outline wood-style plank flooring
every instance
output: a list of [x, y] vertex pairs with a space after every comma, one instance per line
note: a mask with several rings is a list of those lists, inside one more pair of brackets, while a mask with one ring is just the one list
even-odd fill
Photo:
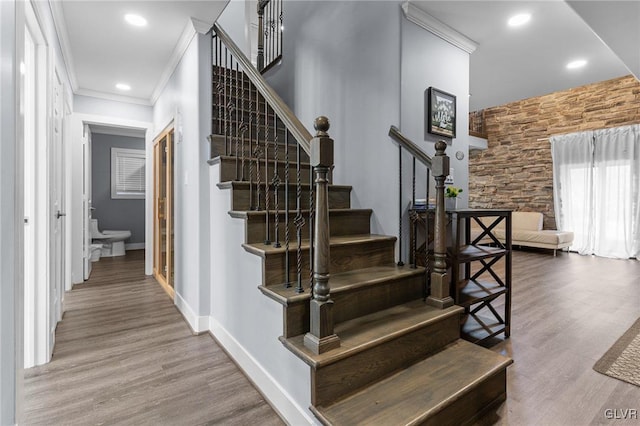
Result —
[[[51, 364], [27, 370], [25, 376], [25, 424], [176, 424], [185, 425], [207, 423], [230, 424], [282, 424], [280, 420], [236, 367], [208, 335], [193, 336], [172, 303], [154, 280], [143, 276], [142, 258], [134, 252], [126, 260], [100, 259], [90, 280], [67, 294], [65, 316], [57, 331], [57, 344]], [[497, 411], [484, 417], [479, 424], [520, 425], [640, 424], [640, 420], [611, 420], [606, 418], [607, 410], [637, 409], [640, 416], [640, 388], [597, 373], [591, 367], [640, 315], [640, 261], [615, 260], [561, 253], [555, 258], [548, 252], [515, 251], [513, 259], [513, 309], [511, 338], [499, 341], [490, 349], [511, 356], [515, 361], [508, 371], [508, 399]]]
[[208, 334], [194, 336], [169, 298], [153, 278], [144, 276], [143, 251], [129, 251], [126, 257], [102, 259], [95, 264], [91, 279], [66, 294], [66, 311], [62, 322], [58, 326], [52, 363], [25, 370], [24, 391], [24, 416], [21, 424], [33, 425], [148, 424], [186, 425], [207, 424], [242, 425], [281, 425], [282, 421], [237, 367]]
[[[514, 363], [508, 370], [508, 399], [497, 411], [485, 417], [480, 424], [521, 425], [580, 425], [611, 424], [640, 425], [640, 388], [595, 372], [591, 367], [640, 316], [640, 261], [608, 259], [561, 252], [554, 258], [550, 251], [515, 251], [513, 258], [513, 309], [511, 339], [502, 339], [490, 349], [513, 357]], [[636, 410], [636, 419], [609, 419], [606, 415], [622, 417], [623, 410]]]

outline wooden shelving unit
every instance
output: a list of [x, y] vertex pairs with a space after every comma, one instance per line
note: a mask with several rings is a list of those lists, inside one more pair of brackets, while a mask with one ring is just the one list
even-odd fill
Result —
[[[455, 302], [465, 309], [465, 320], [462, 326], [462, 337], [476, 344], [503, 332], [505, 337], [510, 337], [511, 297], [511, 263], [512, 259], [511, 234], [511, 211], [498, 209], [462, 209], [450, 211], [452, 237], [451, 252], [451, 284]], [[493, 230], [500, 222], [504, 222], [505, 232], [505, 244], [499, 243], [493, 234]], [[482, 230], [481, 234], [471, 240], [471, 224], [474, 220]], [[477, 242], [487, 237], [493, 239], [495, 246], [478, 245]], [[497, 307], [499, 301], [504, 303]]]
[[[511, 211], [499, 209], [461, 209], [447, 211], [451, 236], [449, 243], [447, 261], [451, 276], [451, 294], [457, 304], [465, 309], [464, 322], [461, 327], [462, 337], [474, 343], [478, 343], [502, 333], [508, 338], [510, 334], [511, 300], [511, 264], [512, 258], [511, 235]], [[426, 265], [428, 242], [416, 248], [417, 229], [424, 229], [427, 220], [432, 223], [432, 211], [423, 209], [410, 211], [410, 247], [414, 247], [409, 254], [410, 262], [422, 266]], [[504, 222], [506, 233], [505, 243], [501, 244], [493, 234], [493, 230], [500, 222]], [[471, 240], [471, 221], [478, 223], [483, 232]], [[494, 246], [477, 244], [482, 238], [494, 241]]]

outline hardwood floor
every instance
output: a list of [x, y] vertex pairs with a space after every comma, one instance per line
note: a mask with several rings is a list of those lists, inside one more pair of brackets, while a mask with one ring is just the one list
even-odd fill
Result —
[[[192, 336], [186, 324], [161, 288], [152, 278], [144, 276], [141, 252], [130, 252], [126, 259], [101, 259], [96, 265], [91, 279], [66, 295], [67, 312], [57, 331], [54, 357], [52, 363], [25, 371], [25, 414], [23, 424], [207, 424], [279, 424], [283, 423], [233, 363], [208, 335]], [[490, 349], [511, 356], [515, 362], [508, 370], [508, 400], [495, 411], [484, 417], [480, 424], [535, 425], [639, 424], [640, 420], [609, 420], [605, 414], [621, 414], [621, 410], [634, 409], [640, 414], [640, 388], [597, 373], [591, 367], [640, 315], [640, 261], [624, 261], [560, 253], [555, 258], [548, 252], [515, 251], [513, 259], [513, 297], [512, 338], [498, 342]]]
[[105, 424], [163, 424], [180, 425], [213, 424], [244, 425], [248, 424], [279, 425], [283, 422], [219, 346], [207, 334], [194, 336], [169, 298], [154, 279], [144, 275], [143, 251], [130, 251], [125, 258], [104, 258], [95, 264], [90, 280], [76, 287], [66, 295], [66, 313], [56, 332], [56, 343], [52, 363], [26, 370], [24, 384], [24, 416], [22, 424], [73, 425]]
[[[513, 258], [513, 301], [511, 338], [500, 341], [490, 349], [513, 357], [514, 363], [508, 370], [508, 399], [497, 411], [485, 417], [480, 424], [525, 425], [640, 424], [640, 388], [595, 372], [592, 368], [594, 364], [640, 315], [640, 261], [607, 259], [562, 252], [555, 258], [548, 252], [515, 251]], [[621, 415], [621, 410], [636, 410], [635, 419], [613, 420], [606, 416]]]

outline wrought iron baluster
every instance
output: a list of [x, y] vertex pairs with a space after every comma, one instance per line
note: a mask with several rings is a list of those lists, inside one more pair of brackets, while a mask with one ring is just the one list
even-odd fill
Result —
[[245, 120], [246, 95], [245, 88], [245, 75], [242, 71], [241, 78], [241, 85], [242, 89], [241, 94], [240, 110], [241, 122], [240, 126], [241, 134], [241, 168], [240, 166], [241, 173], [240, 180], [245, 182], [245, 143], [246, 129], [247, 131]]
[[[418, 221], [414, 219], [413, 224], [413, 229], [411, 253], [411, 257], [413, 261], [412, 268], [417, 268], [416, 250], [417, 240], [417, 227]], [[412, 207], [415, 211], [416, 193], [416, 159], [414, 155], [412, 162]], [[425, 207], [425, 215], [429, 214], [428, 213], [428, 198]], [[425, 246], [428, 251], [428, 240]], [[416, 219], [419, 218], [419, 214], [416, 215]], [[429, 235], [425, 234], [427, 237]]]
[[274, 173], [273, 177], [274, 197], [274, 201], [275, 221], [274, 228], [275, 238], [274, 247], [278, 248], [282, 246], [279, 240], [279, 196], [280, 178], [278, 172], [278, 154], [279, 150], [278, 143], [278, 129], [277, 122], [278, 118], [274, 110], [274, 118], [273, 122], [274, 128]]
[[290, 277], [290, 258], [289, 247], [290, 243], [289, 202], [289, 161], [289, 153], [288, 132], [285, 127], [285, 134], [284, 138], [285, 148], [285, 178], [285, 188], [284, 193], [285, 205], [284, 209], [285, 219], [285, 271], [286, 277], [285, 288], [291, 288]]
[[404, 264], [402, 257], [402, 251], [403, 241], [402, 234], [403, 236], [402, 229], [402, 218], [403, 214], [402, 197], [402, 146], [399, 145], [399, 247], [399, 259], [397, 263], [398, 266], [403, 266]]
[[301, 177], [301, 148], [299, 144], [297, 144], [296, 149], [296, 215], [294, 221], [296, 228], [297, 247], [296, 254], [296, 282], [297, 280], [296, 289], [296, 293], [303, 293], [304, 289], [302, 283], [302, 251], [301, 247], [302, 243], [302, 228], [305, 224], [305, 220], [302, 214], [301, 207], [302, 192]]
[[[239, 132], [239, 117], [238, 117], [240, 97], [239, 94], [239, 83], [238, 72], [239, 74], [238, 62], [236, 61], [234, 78], [235, 96], [235, 102], [234, 106], [235, 110], [234, 118], [235, 122], [235, 165], [236, 175], [235, 180], [239, 180]], [[233, 64], [231, 70], [233, 73]]]
[[314, 219], [315, 214], [314, 201], [314, 169], [311, 165], [310, 169], [309, 186], [309, 280], [311, 292], [311, 297], [314, 297], [313, 275], [314, 269], [314, 250], [313, 246], [314, 240]]
[[228, 86], [229, 83], [228, 78], [228, 58], [229, 52], [225, 47], [224, 72], [224, 105], [225, 110], [224, 129], [224, 137], [225, 151], [225, 155], [229, 155], [228, 135], [229, 133], [229, 116], [230, 112], [229, 110], [230, 106], [228, 96], [230, 89]]
[[[426, 246], [425, 263], [426, 285], [426, 294], [430, 294], [431, 276], [431, 270], [428, 252], [429, 244], [429, 216], [430, 215], [426, 214], [425, 221], [425, 230]], [[427, 168], [426, 175], [426, 179], [427, 183], [426, 187], [426, 191], [427, 209], [429, 204], [430, 188], [429, 184], [430, 182], [430, 169]]]
[[253, 159], [252, 134], [255, 116], [255, 112], [253, 108], [253, 85], [249, 80], [249, 95], [250, 99], [249, 104], [249, 137], [248, 135], [249, 143], [249, 198], [250, 196], [249, 202], [250, 210], [255, 210], [253, 188]]
[[270, 232], [270, 214], [269, 210], [270, 206], [270, 193], [268, 169], [268, 159], [269, 137], [270, 135], [268, 123], [268, 105], [265, 99], [265, 115], [264, 119], [265, 131], [265, 138], [264, 161], [264, 170], [265, 186], [264, 190], [265, 194], [265, 230], [266, 232], [264, 244], [267, 245], [271, 245]]

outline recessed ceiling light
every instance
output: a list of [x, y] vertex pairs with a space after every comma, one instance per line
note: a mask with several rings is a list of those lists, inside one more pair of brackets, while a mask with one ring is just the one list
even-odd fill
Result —
[[139, 15], [133, 14], [126, 14], [124, 18], [129, 24], [142, 27], [147, 25], [147, 20], [143, 17]]
[[567, 69], [575, 69], [583, 67], [587, 64], [587, 61], [583, 59], [578, 59], [580, 60], [575, 60], [568, 63], [566, 66]]
[[511, 17], [508, 21], [508, 25], [512, 27], [515, 27], [523, 25], [527, 23], [531, 18], [531, 14], [527, 13], [521, 13], [523, 14], [518, 14]]
[[117, 83], [119, 84], [116, 84], [116, 88], [123, 91], [128, 91], [132, 88], [127, 84], [121, 83]]

